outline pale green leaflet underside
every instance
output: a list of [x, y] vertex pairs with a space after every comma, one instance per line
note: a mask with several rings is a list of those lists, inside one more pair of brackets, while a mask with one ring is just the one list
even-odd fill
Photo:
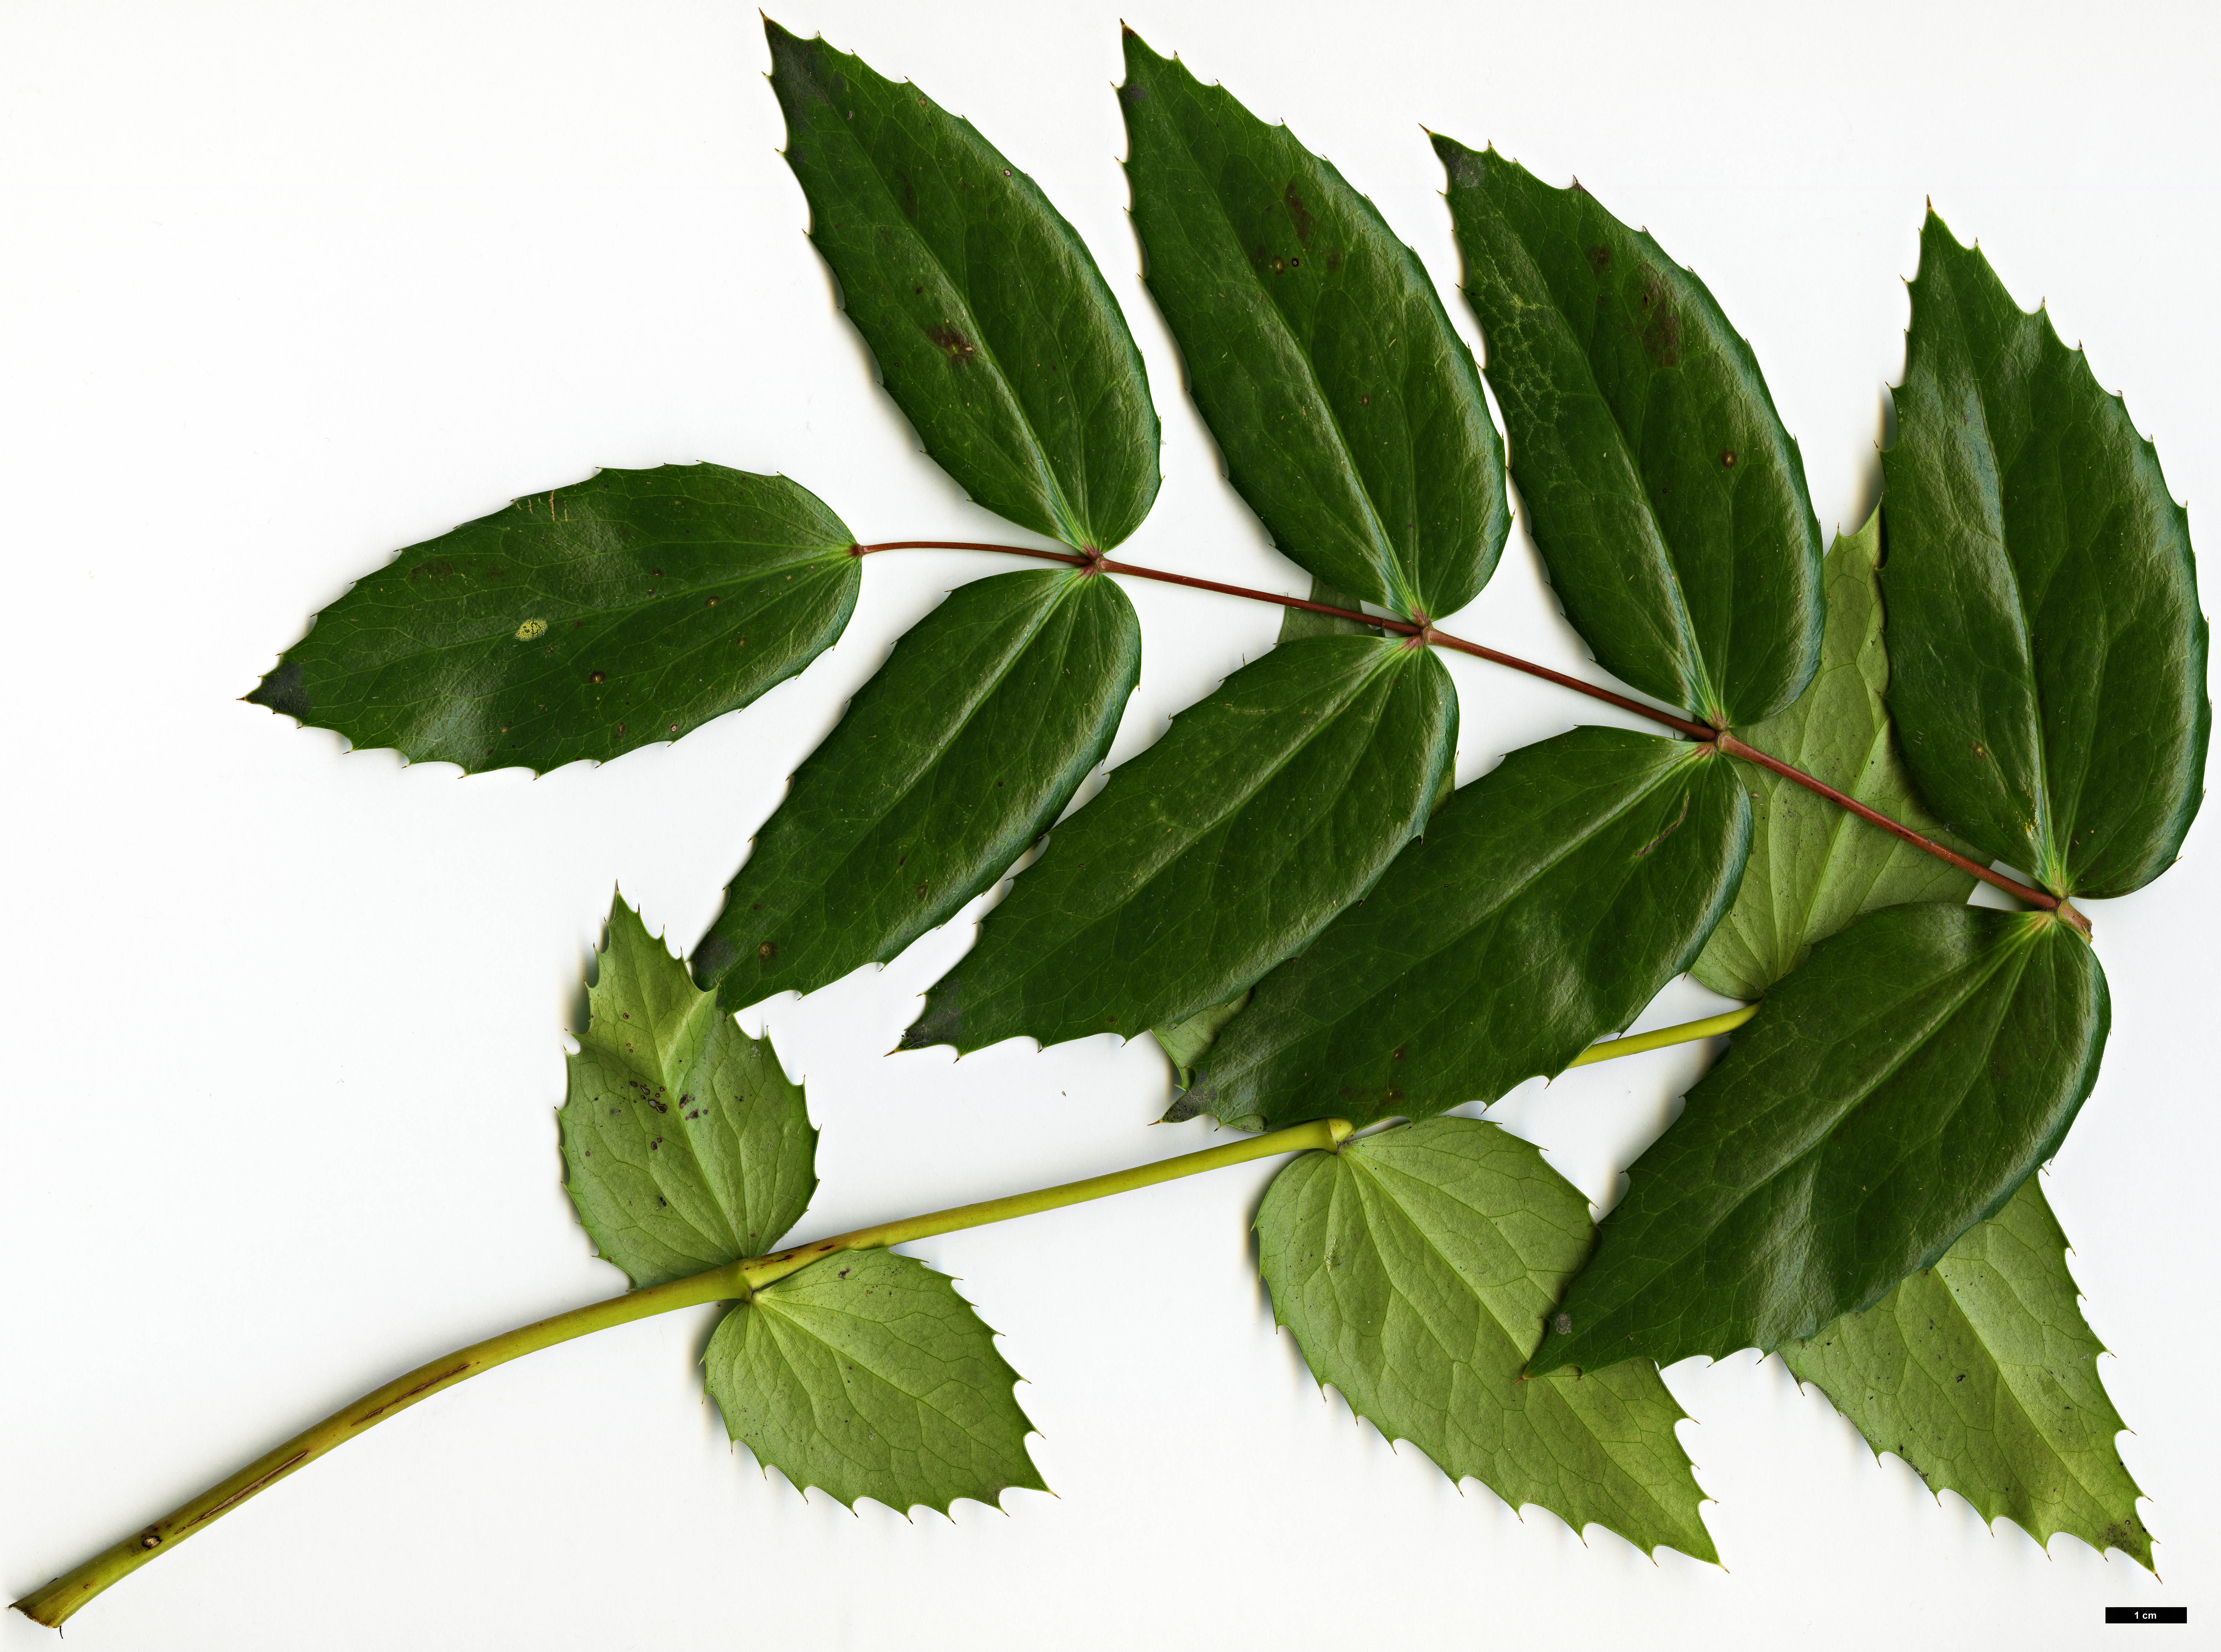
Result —
[[646, 929], [636, 911], [619, 899], [613, 906], [579, 1052], [569, 1058], [569, 1090], [560, 1118], [568, 1192], [601, 1255], [623, 1269], [636, 1289], [774, 1250], [804, 1211], [815, 1191], [815, 1141], [801, 1087], [788, 1080], [768, 1041], [751, 1039]]
[[1453, 1117], [1398, 1127], [1353, 1142], [1337, 1154], [1304, 1154], [1274, 1180], [1256, 1219], [1261, 1265], [1279, 1323], [1294, 1334], [1313, 1373], [1392, 1440], [1411, 1440], [1453, 1479], [1473, 1476], [1515, 1507], [1534, 1502], [1580, 1529], [1593, 1521], [1649, 1551], [1665, 1543], [1706, 1561], [1718, 1558], [1697, 1510], [1702, 1496], [1674, 1430], [1685, 1415], [1649, 1362], [1624, 1362], [1591, 1377], [1523, 1381], [1520, 1375], [1556, 1297], [1588, 1249], [1592, 1231], [1585, 1198], [1544, 1162], [1539, 1150], [1489, 1123]]
[[2151, 1569], [2151, 1538], [2136, 1508], [2140, 1493], [2120, 1459], [2115, 1439], [2125, 1426], [2103, 1387], [2096, 1361], [2104, 1350], [2084, 1321], [2065, 1260], [2066, 1239], [2033, 1176], [1998, 1216], [1968, 1231], [1934, 1267], [1908, 1277], [1873, 1308], [1836, 1321], [1811, 1339], [1784, 1343], [1780, 1352], [1800, 1380], [1817, 1385], [1878, 1451], [1894, 1451], [1937, 1490], [1958, 1491], [1987, 1520], [2011, 1518], [2040, 1542], [2063, 1530], [2101, 1550], [2116, 1547]]
[[[1693, 967], [1697, 979], [1727, 996], [1752, 1001], [1800, 963], [1811, 947], [1868, 910], [1917, 901], [1963, 900], [1974, 885], [1971, 875], [1867, 825], [1793, 783], [1755, 765], [1742, 765], [1737, 771], [1751, 796], [1755, 821], [1750, 858], [1738, 898]], [[1837, 539], [1825, 562], [1827, 621], [1818, 669], [1801, 697], [1789, 708], [1742, 732], [1748, 742], [1931, 837], [1954, 843], [1919, 805], [1900, 759], [1882, 697], [1888, 673], [1876, 575], [1881, 552], [1879, 510], [1856, 534]]]
[[944, 1277], [910, 1258], [884, 1250], [836, 1255], [764, 1288], [720, 1321], [704, 1357], [706, 1381], [733, 1436], [802, 1491], [818, 1486], [847, 1505], [868, 1496], [902, 1513], [918, 1505], [947, 1511], [959, 1497], [992, 1505], [1010, 1487], [1047, 1490], [1023, 1444], [1033, 1428], [1012, 1397], [1017, 1375], [994, 1348], [994, 1336]]
[[[601, 1252], [641, 1288], [773, 1251], [804, 1212], [815, 1189], [815, 1142], [800, 1088], [787, 1080], [768, 1042], [748, 1038], [622, 900], [615, 904], [561, 1120], [567, 1192]], [[1030, 1427], [1011, 1397], [1015, 1374], [995, 1350], [992, 1335], [944, 1278], [910, 1258], [868, 1249], [837, 1254], [760, 1288], [722, 1320], [705, 1354], [705, 1379], [734, 1437], [802, 1490], [818, 1486], [849, 1504], [868, 1495], [902, 1512], [917, 1504], [944, 1510], [959, 1496], [992, 1503], [1004, 1488], [1042, 1486], [1023, 1445]]]

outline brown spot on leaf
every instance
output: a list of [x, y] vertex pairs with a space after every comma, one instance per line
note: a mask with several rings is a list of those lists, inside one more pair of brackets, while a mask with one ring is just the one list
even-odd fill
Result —
[[948, 357], [953, 366], [960, 366], [977, 354], [977, 346], [961, 330], [947, 322], [928, 329], [928, 335]]
[[775, 955], [776, 952], [775, 943], [767, 941], [759, 946], [758, 952], [759, 959], [768, 963]]
[[1611, 255], [1609, 248], [1601, 245], [1589, 248], [1586, 257], [1600, 274], [1608, 267]]
[[1720, 455], [1720, 462], [1723, 467], [1728, 469], [1733, 469], [1737, 462], [1737, 455], [1734, 450], [1724, 450]]

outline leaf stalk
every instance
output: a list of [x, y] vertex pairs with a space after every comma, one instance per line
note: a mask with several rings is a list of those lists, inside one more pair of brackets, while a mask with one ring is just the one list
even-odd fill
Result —
[[1482, 659], [1572, 690], [1665, 726], [1786, 778], [1868, 823], [2037, 909], [2059, 912], [2086, 941], [2093, 932], [2087, 917], [2060, 898], [1978, 864], [1804, 772], [1723, 730], [1531, 661], [1442, 632], [1426, 623], [1386, 617], [1259, 590], [1113, 560], [1104, 554], [969, 541], [907, 541], [852, 546], [854, 555], [908, 548], [968, 550], [1025, 556], [1088, 569], [1199, 589], [1355, 622]]
[[1083, 1180], [882, 1223], [766, 1256], [743, 1260], [537, 1321], [441, 1356], [360, 1397], [72, 1571], [12, 1604], [35, 1622], [55, 1628], [100, 1593], [318, 1457], [432, 1395], [527, 1354], [611, 1327], [680, 1309], [749, 1298], [754, 1292], [836, 1251], [873, 1249], [1055, 1209], [1284, 1153], [1335, 1148], [1351, 1133], [1346, 1121], [1323, 1120]]
[[[328, 1451], [433, 1395], [522, 1355], [605, 1329], [685, 1308], [749, 1298], [754, 1292], [836, 1252], [874, 1249], [1057, 1209], [1286, 1153], [1337, 1149], [1354, 1133], [1351, 1123], [1339, 1118], [1311, 1121], [1270, 1133], [1084, 1180], [884, 1223], [626, 1293], [514, 1329], [435, 1359], [363, 1395], [74, 1569], [12, 1604], [39, 1624], [54, 1628], [109, 1586]], [[1595, 1045], [1570, 1064], [1579, 1066], [1719, 1035], [1747, 1023], [1760, 1006], [1749, 1005], [1724, 1014]]]

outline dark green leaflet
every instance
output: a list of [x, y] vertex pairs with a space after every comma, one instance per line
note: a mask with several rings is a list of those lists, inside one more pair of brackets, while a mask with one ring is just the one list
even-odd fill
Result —
[[1112, 580], [1073, 572], [1025, 570], [964, 585], [902, 639], [827, 738], [795, 773], [787, 798], [761, 829], [694, 961], [695, 978], [734, 1008], [784, 991], [811, 992], [867, 963], [886, 961], [998, 879], [1054, 820], [1108, 748], [1140, 668], [1141, 632], [1129, 602]]
[[2171, 865], [2200, 803], [2212, 710], [2205, 691], [2208, 629], [2199, 610], [2186, 515], [2169, 495], [2152, 446], [2137, 435], [2120, 399], [2100, 390], [2080, 352], [2067, 350], [2043, 315], [2020, 312], [1980, 252], [1961, 247], [1932, 212], [1924, 228], [1895, 445], [1885, 453], [1893, 708], [1910, 767], [1927, 801], [1960, 835], [2058, 893], [2115, 897], [2143, 885]]
[[1430, 650], [1367, 638], [1317, 637], [1283, 645], [1228, 678], [1217, 691], [1179, 715], [1157, 744], [1113, 771], [1104, 792], [1054, 831], [1042, 857], [987, 917], [974, 949], [930, 991], [924, 1013], [904, 1037], [904, 1048], [948, 1042], [967, 1051], [1025, 1034], [1048, 1044], [1105, 1031], [1132, 1038], [1236, 995], [1363, 893], [1426, 820], [1429, 806], [1455, 755], [1457, 701], [1448, 675]]
[[1230, 479], [1288, 556], [1318, 578], [1401, 615], [1442, 618], [1468, 603], [1492, 573], [1509, 527], [1501, 441], [1489, 419], [1475, 366], [1417, 260], [1330, 165], [1304, 148], [1284, 127], [1266, 127], [1221, 88], [1201, 86], [1179, 62], [1157, 57], [1129, 30], [1121, 102], [1128, 127], [1134, 221], [1146, 252], [1148, 284], [1183, 352], [1194, 397], [1225, 457]]
[[[1869, 909], [1911, 902], [1965, 899], [1974, 882], [1971, 875], [1866, 824], [1799, 785], [1755, 764], [1738, 769], [1753, 798], [1755, 824], [1751, 857], [1735, 905], [1713, 936], [1692, 971], [1703, 984], [1735, 998], [1755, 999], [1801, 961], [1811, 945]], [[1742, 732], [1748, 742], [1930, 837], [1945, 836], [1911, 793], [1881, 696], [1888, 678], [1877, 575], [1881, 548], [1879, 511], [1856, 534], [1837, 539], [1826, 560], [1827, 622], [1819, 669], [1792, 707]]]
[[[1152, 1028], [1152, 1033], [1173, 1062], [1177, 1084], [1183, 1088], [1192, 1085], [1194, 1067], [1226, 1023], [1248, 1001], [1247, 990], [1237, 998], [1206, 1007], [1175, 1024]], [[1285, 610], [1277, 639], [1282, 644], [1306, 637], [1325, 635], [1383, 635], [1380, 630], [1354, 622], [1291, 608]], [[1360, 599], [1314, 578], [1307, 595], [1312, 602], [1357, 610]], [[1452, 783], [1455, 775], [1447, 770], [1443, 776], [1444, 794]]]
[[542, 772], [579, 759], [607, 760], [648, 743], [674, 739], [793, 676], [837, 639], [853, 608], [860, 577], [848, 529], [813, 496], [792, 482], [706, 464], [602, 472], [578, 485], [533, 497], [402, 553], [319, 615], [314, 628], [247, 698], [347, 737], [359, 748], [393, 747], [412, 760], [456, 762], [468, 772], [519, 766]]
[[2136, 1509], [2140, 1492], [2121, 1460], [2115, 1440], [2125, 1425], [2104, 1388], [2095, 1361], [2104, 1349], [2084, 1320], [2066, 1261], [2067, 1239], [2032, 1175], [1998, 1215], [1972, 1228], [1931, 1267], [1910, 1275], [1870, 1309], [1835, 1321], [1808, 1341], [1785, 1342], [1780, 1353], [1800, 1381], [1817, 1384], [1876, 1449], [1895, 1451], [1937, 1492], [1947, 1487], [1966, 1497], [1986, 1522], [2008, 1517], [2041, 1543], [2064, 1530], [2102, 1550], [2114, 1546], [2151, 1569], [2152, 1540]]
[[1401, 1127], [1295, 1159], [1273, 1182], [1256, 1218], [1261, 1261], [1278, 1322], [1293, 1332], [1313, 1373], [1391, 1439], [1413, 1442], [1453, 1479], [1474, 1476], [1514, 1507], [1538, 1503], [1580, 1531], [1591, 1521], [1611, 1528], [1647, 1552], [1666, 1543], [1710, 1561], [1718, 1557], [1698, 1512], [1702, 1495], [1674, 1430], [1684, 1414], [1652, 1365], [1629, 1361], [1592, 1377], [1519, 1380], [1561, 1283], [1579, 1267], [1592, 1234], [1586, 1198], [1547, 1165], [1537, 1149], [1487, 1123], [1447, 1117]]
[[1267, 1129], [1311, 1118], [1422, 1117], [1470, 1100], [1492, 1101], [1534, 1073], [1555, 1074], [1595, 1039], [1624, 1028], [1672, 976], [1686, 968], [1735, 896], [1750, 838], [1749, 801], [1732, 767], [1690, 744], [1613, 729], [1585, 727], [1512, 753], [1492, 773], [1456, 791], [1362, 903], [1344, 912], [1309, 948], [1261, 980], [1248, 1007], [1222, 1032], [1171, 1117], [1210, 1112], [1229, 1123]]
[[567, 1192], [599, 1251], [640, 1288], [773, 1250], [805, 1211], [816, 1187], [814, 1142], [802, 1089], [787, 1079], [768, 1041], [750, 1039], [646, 929], [636, 912], [620, 899], [613, 908], [579, 1053], [568, 1058], [569, 1086], [560, 1119]]
[[1820, 541], [1797, 446], [1782, 426], [1752, 353], [1694, 274], [1671, 261], [1649, 235], [1628, 229], [1579, 186], [1554, 190], [1492, 150], [1479, 153], [1439, 135], [1434, 141], [1449, 176], [1448, 200], [1466, 269], [1465, 293], [1484, 329], [1487, 377], [1503, 411], [1528, 520], [1567, 615], [1606, 668], [1645, 692], [1722, 727], [1766, 718], [1796, 699], [1816, 666], [1821, 639]]
[[812, 207], [811, 238], [839, 279], [844, 310], [872, 348], [886, 389], [917, 429], [926, 449], [978, 502], [1015, 523], [1076, 546], [1106, 549], [1123, 541], [1144, 518], [1157, 491], [1159, 428], [1141, 360], [1115, 300], [1079, 238], [1038, 189], [969, 124], [946, 113], [910, 84], [895, 84], [820, 40], [803, 41], [766, 19], [776, 91], [789, 124], [786, 158]]
[[845, 1505], [868, 1496], [902, 1514], [919, 1505], [945, 1511], [960, 1497], [994, 1505], [1009, 1487], [1047, 1489], [1023, 1443], [1033, 1427], [1012, 1396], [1017, 1375], [996, 1350], [993, 1335], [944, 1276], [910, 1258], [883, 1249], [836, 1254], [764, 1287], [720, 1320], [704, 1357], [705, 1383], [732, 1436], [800, 1490], [818, 1486]]
[[1658, 1361], [1774, 1347], [1871, 1304], [1910, 1273], [1932, 1264], [1973, 1224], [1993, 1214], [2056, 1148], [2094, 1080], [2110, 1017], [2105, 980], [2089, 945], [2052, 914], [1916, 904], [1874, 911], [1816, 948], [1688, 1097], [1685, 1112], [1632, 1167], [1628, 1196], [1603, 1222], [1598, 1249], [1562, 1305], [1571, 1332], [1548, 1337], [1530, 1369], [1598, 1368], [1630, 1356]]

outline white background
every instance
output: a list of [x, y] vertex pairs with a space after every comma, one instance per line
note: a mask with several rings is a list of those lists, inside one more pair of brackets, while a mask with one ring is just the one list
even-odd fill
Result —
[[[902, 630], [987, 558], [876, 557], [840, 646], [748, 712], [602, 767], [459, 779], [236, 703], [313, 613], [397, 548], [596, 467], [702, 460], [798, 477], [865, 538], [1010, 536], [936, 471], [877, 389], [807, 243], [754, 11], [747, 4], [12, 4], [0, 10], [0, 465], [5, 466], [9, 1055], [0, 1211], [0, 1588], [34, 1588], [366, 1387], [459, 1343], [616, 1290], [560, 1194], [551, 1108], [612, 884], [690, 947], [790, 772]], [[2214, 818], [2161, 885], [2093, 910], [2116, 1008], [2103, 1077], [2046, 1186], [2068, 1229], [2167, 1583], [2065, 1537], [2043, 1550], [1867, 1450], [1824, 1400], [1749, 1355], [1672, 1369], [1726, 1572], [1510, 1509], [1357, 1424], [1273, 1332], [1244, 1233], [1266, 1166], [921, 1245], [1004, 1334], [1052, 1496], [906, 1519], [801, 1498], [728, 1446], [691, 1370], [710, 1314], [676, 1314], [541, 1354], [423, 1405], [239, 1511], [82, 1612], [68, 1639], [84, 1649], [1324, 1647], [1586, 1644], [2092, 1645], [2105, 1604], [2184, 1603], [2205, 1636], [2221, 1612], [2215, 1372]], [[1585, 185], [1699, 271], [1756, 347], [1830, 528], [1871, 508], [1925, 196], [2120, 390], [2205, 532], [2221, 448], [2215, 13], [2200, 6], [1210, 3], [1119, 0], [1135, 28], [1338, 162], [1448, 287], [1457, 268], [1424, 124]], [[824, 1131], [814, 1234], [1202, 1146], [1202, 1125], [1156, 1128], [1168, 1075], [1148, 1042], [885, 1056], [923, 988], [969, 943], [971, 912], [892, 966], [765, 1013]], [[1088, 238], [1137, 334], [1165, 418], [1164, 491], [1129, 559], [1293, 591], [1304, 585], [1223, 485], [1137, 270], [1119, 168], [1117, 9], [1106, 3], [781, 3], [779, 12], [977, 121]], [[1497, 1112], [1601, 1200], [1706, 1059], [1686, 1048], [1528, 1086]], [[1114, 756], [1127, 757], [1275, 631], [1262, 607], [1136, 585], [1148, 652]], [[1461, 778], [1599, 709], [1467, 660], [1450, 660], [1465, 698]], [[1586, 670], [1521, 539], [1456, 631]], [[1644, 1022], [1686, 1019], [1714, 1001], [1683, 983]], [[10, 1614], [0, 1650], [52, 1643]]]

